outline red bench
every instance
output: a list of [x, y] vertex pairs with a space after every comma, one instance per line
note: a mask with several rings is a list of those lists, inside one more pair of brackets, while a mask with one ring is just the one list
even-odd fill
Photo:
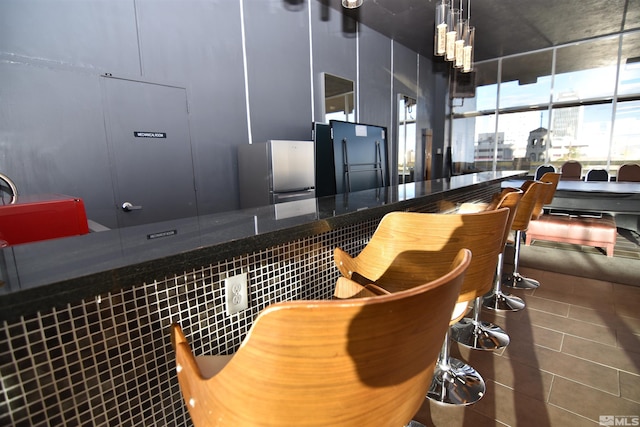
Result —
[[525, 245], [529, 245], [534, 240], [541, 240], [582, 245], [604, 248], [608, 257], [613, 257], [614, 250], [617, 234], [616, 224], [614, 218], [610, 215], [604, 214], [600, 217], [547, 214], [543, 214], [539, 219], [530, 221], [529, 226], [526, 232]]

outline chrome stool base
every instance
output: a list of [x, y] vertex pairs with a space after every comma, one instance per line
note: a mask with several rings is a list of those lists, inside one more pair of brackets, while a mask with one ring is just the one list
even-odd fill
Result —
[[440, 403], [456, 405], [469, 405], [474, 403], [481, 399], [486, 391], [486, 387], [484, 381], [478, 372], [473, 368], [467, 364], [455, 358], [449, 358], [447, 368], [440, 365], [436, 365], [432, 383], [427, 394], [428, 398]]
[[477, 322], [470, 318], [464, 318], [450, 328], [450, 335], [452, 339], [462, 345], [473, 349], [490, 351], [499, 349], [507, 346], [510, 341], [508, 334], [498, 326], [490, 322], [482, 321]]
[[517, 311], [522, 310], [525, 306], [525, 302], [519, 297], [501, 292], [492, 292], [484, 297], [483, 302], [483, 306], [488, 309], [498, 311]]
[[502, 285], [508, 287], [518, 289], [535, 289], [539, 287], [540, 283], [533, 279], [522, 276], [518, 273], [515, 272], [510, 275], [503, 276]]
[[522, 237], [522, 231], [517, 230], [515, 234], [514, 247], [514, 266], [513, 273], [509, 275], [498, 276], [498, 280], [502, 278], [502, 285], [512, 288], [521, 289], [534, 289], [539, 287], [540, 283], [536, 280], [524, 277], [519, 272], [519, 256]]

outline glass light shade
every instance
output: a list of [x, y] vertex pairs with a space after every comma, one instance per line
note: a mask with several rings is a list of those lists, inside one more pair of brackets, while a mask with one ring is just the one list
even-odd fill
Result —
[[445, 59], [448, 61], [455, 61], [455, 44], [457, 37], [457, 28], [458, 22], [460, 18], [460, 13], [458, 9], [451, 9], [449, 14], [449, 18], [447, 23], [446, 44], [446, 52]]
[[469, 25], [465, 40], [465, 45], [463, 48], [463, 63], [462, 72], [466, 73], [473, 70], [474, 52], [473, 53], [475, 38], [475, 28], [470, 26]]
[[436, 5], [435, 16], [435, 24], [434, 47], [434, 56], [444, 56], [446, 52], [446, 43], [447, 23], [449, 18], [450, 10], [449, 3], [443, 1]]
[[364, 0], [342, 0], [342, 6], [349, 9], [352, 9], [360, 7], [363, 3]]
[[463, 60], [464, 52], [465, 40], [467, 36], [467, 32], [469, 27], [467, 19], [459, 19], [457, 27], [457, 33], [455, 43], [455, 52], [454, 67], [459, 68], [463, 68]]

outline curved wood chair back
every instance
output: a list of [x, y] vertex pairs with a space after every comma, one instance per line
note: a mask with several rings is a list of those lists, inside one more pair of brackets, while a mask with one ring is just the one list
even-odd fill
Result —
[[447, 268], [450, 261], [460, 249], [467, 248], [471, 250], [473, 258], [465, 276], [458, 302], [470, 301], [491, 289], [498, 256], [503, 251], [502, 239], [509, 213], [507, 208], [497, 210], [463, 214], [440, 214], [405, 212], [393, 212], [384, 216], [368, 244], [356, 257], [352, 257], [340, 248], [334, 249], [334, 260], [342, 275], [347, 278], [362, 277], [391, 292], [395, 292], [407, 289], [442, 275]]
[[620, 182], [640, 182], [640, 165], [636, 164], [628, 163], [624, 164], [619, 168], [616, 181]]
[[490, 203], [477, 203], [463, 204], [464, 208], [464, 213], [469, 213], [493, 210], [503, 208], [509, 208], [509, 213], [503, 237], [502, 247], [504, 247], [507, 243], [514, 219], [517, 211], [518, 205], [523, 195], [523, 191], [517, 188], [507, 187], [494, 195]]
[[454, 213], [474, 213], [498, 209], [504, 201], [505, 198], [509, 197], [509, 194], [514, 192], [518, 193], [522, 193], [521, 189], [510, 187], [506, 187], [499, 192], [494, 194], [491, 201], [487, 203], [483, 202], [468, 202], [462, 203]]
[[544, 183], [540, 181], [525, 181], [520, 189], [524, 192], [518, 206], [514, 220], [511, 229], [515, 231], [526, 231], [530, 221], [534, 215], [537, 205], [542, 206], [542, 199], [544, 187], [552, 185], [549, 183]]
[[518, 207], [523, 195], [523, 191], [515, 188], [505, 188], [500, 194], [499, 200], [494, 209], [509, 208], [509, 214], [505, 228], [502, 241], [501, 250], [503, 249], [507, 243], [510, 231], [517, 212]]
[[551, 203], [555, 195], [556, 190], [561, 177], [560, 173], [551, 172], [547, 172], [540, 177], [539, 181], [553, 184], [547, 188], [543, 202], [543, 206]]
[[195, 427], [214, 426], [402, 426], [408, 423], [424, 401], [463, 277], [472, 257], [470, 251], [463, 249], [455, 259], [446, 274], [433, 281], [402, 292], [368, 298], [320, 301], [295, 301], [273, 304], [259, 314], [239, 349], [222, 368], [209, 378], [204, 377], [200, 368], [210, 356], [196, 358], [179, 326], [175, 324], [171, 327], [172, 341], [176, 354], [177, 373], [182, 393]]
[[566, 180], [581, 180], [582, 167], [581, 163], [574, 160], [569, 160], [562, 165], [561, 170], [562, 175], [561, 179]]
[[554, 198], [555, 194], [561, 175], [560, 173], [545, 173], [538, 181], [551, 185], [545, 185], [542, 189], [534, 207], [531, 218], [533, 220], [539, 219], [544, 213], [544, 205], [550, 204]]
[[544, 208], [545, 201], [552, 189], [553, 183], [549, 182], [537, 181], [541, 186], [541, 188], [535, 202], [533, 210], [531, 214], [531, 220], [535, 220], [539, 219], [544, 212], [543, 206]]

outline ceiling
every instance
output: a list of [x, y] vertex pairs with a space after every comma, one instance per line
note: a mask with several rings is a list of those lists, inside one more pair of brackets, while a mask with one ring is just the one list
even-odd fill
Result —
[[[471, 9], [471, 24], [476, 27], [475, 54], [476, 62], [527, 52], [543, 50], [536, 55], [531, 55], [511, 63], [511, 68], [503, 64], [502, 81], [518, 80], [522, 83], [536, 82], [537, 77], [550, 75], [552, 53], [547, 48], [600, 37], [640, 28], [640, 0], [470, 0], [463, 0], [464, 13]], [[433, 42], [435, 5], [441, 0], [365, 0], [362, 6], [354, 10], [343, 9], [340, 0], [318, 0], [324, 7], [341, 12], [343, 21], [343, 32], [355, 31], [355, 20], [427, 57], [433, 57]], [[556, 73], [617, 64], [618, 42], [616, 38], [600, 40], [588, 45], [583, 44], [564, 49], [562, 55], [557, 56]], [[640, 60], [640, 32], [636, 32], [625, 39], [622, 56]], [[476, 80], [477, 85], [495, 83], [496, 75], [493, 68], [477, 75]], [[457, 6], [460, 0], [453, 0]], [[295, 2], [303, 0], [285, 0]]]
[[[640, 0], [471, 0], [470, 5], [472, 25], [476, 27], [476, 47], [475, 60], [479, 61], [541, 49], [600, 36], [618, 33], [622, 30], [640, 28]], [[356, 19], [371, 28], [426, 56], [433, 54], [434, 10], [439, 0], [364, 0], [364, 4], [358, 9], [348, 10], [342, 8], [339, 0], [320, 0]], [[466, 16], [468, 0], [462, 0]]]

